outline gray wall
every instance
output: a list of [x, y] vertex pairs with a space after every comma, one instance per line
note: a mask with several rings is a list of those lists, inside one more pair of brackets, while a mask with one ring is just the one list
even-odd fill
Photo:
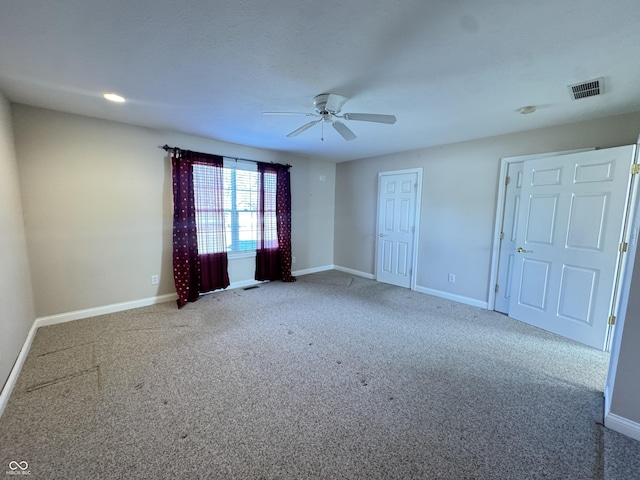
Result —
[[[296, 158], [273, 152], [186, 135], [177, 134], [20, 105], [13, 105], [14, 131], [37, 318], [175, 293], [172, 275], [172, 191], [170, 161], [158, 146], [166, 144], [221, 155], [292, 164], [292, 249], [297, 261], [293, 270], [299, 270], [333, 265], [333, 233], [335, 164]], [[232, 282], [252, 281], [254, 274], [255, 258], [230, 260], [229, 274]], [[160, 275], [160, 285], [152, 285], [150, 279], [155, 273]]]
[[[610, 412], [640, 425], [640, 375], [637, 370], [640, 363], [640, 294], [640, 249], [637, 240], [629, 242], [629, 255], [632, 255], [633, 265], [631, 272], [626, 272], [621, 294], [621, 305], [614, 340], [614, 349], [617, 344], [617, 352], [612, 352], [608, 383], [611, 389]], [[632, 228], [640, 228], [640, 198], [638, 203]], [[640, 431], [638, 431], [636, 438], [640, 438]], [[628, 291], [624, 288], [628, 285]], [[620, 338], [616, 337], [621, 333]]]
[[24, 343], [35, 318], [33, 299], [19, 187], [18, 172], [12, 129], [10, 104], [0, 93], [0, 388], [4, 385]]
[[631, 286], [631, 292], [628, 307], [626, 312], [621, 343], [618, 353], [617, 371], [611, 399], [611, 412], [636, 423], [640, 424], [640, 375], [638, 371], [640, 363], [640, 295], [636, 294], [640, 291], [640, 260], [636, 259]]

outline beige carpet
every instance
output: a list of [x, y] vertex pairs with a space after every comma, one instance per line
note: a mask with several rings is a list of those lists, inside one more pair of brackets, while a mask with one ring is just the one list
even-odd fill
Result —
[[274, 282], [252, 289], [213, 293], [179, 311], [170, 303], [48, 327], [39, 330], [0, 424], [0, 459], [8, 472], [10, 462], [28, 462], [31, 478], [56, 479], [194, 478], [254, 479], [640, 479], [640, 443], [602, 427], [603, 389], [607, 365], [607, 355], [491, 312], [337, 272], [328, 272], [303, 277], [293, 284]]

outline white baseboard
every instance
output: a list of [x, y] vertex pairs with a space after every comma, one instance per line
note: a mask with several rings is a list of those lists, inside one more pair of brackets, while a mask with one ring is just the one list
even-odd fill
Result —
[[294, 271], [292, 271], [292, 275], [295, 276], [300, 276], [315, 273], [334, 269], [334, 265], [326, 265], [324, 266], [316, 267], [312, 268]]
[[375, 279], [375, 275], [364, 272], [337, 265], [333, 265], [333, 269], [361, 277], [373, 280]]
[[606, 427], [630, 437], [636, 440], [640, 441], [640, 424], [615, 414], [609, 413], [605, 415], [604, 423]]
[[113, 313], [151, 305], [177, 300], [177, 294], [173, 293], [154, 297], [97, 307], [80, 310], [37, 318], [35, 322], [38, 328], [44, 326], [52, 325], [65, 322]]
[[31, 328], [15, 362], [9, 376], [0, 393], [0, 417], [1, 417], [7, 404], [29, 351], [38, 327], [35, 320]]
[[482, 301], [468, 297], [453, 294], [425, 287], [420, 286], [416, 286], [415, 291], [439, 297], [480, 308], [488, 309], [488, 304], [486, 301]]

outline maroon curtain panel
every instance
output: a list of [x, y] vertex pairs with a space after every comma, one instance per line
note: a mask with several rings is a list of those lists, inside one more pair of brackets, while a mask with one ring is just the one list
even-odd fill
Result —
[[272, 280], [278, 280], [282, 278], [280, 256], [278, 247], [276, 205], [277, 169], [272, 165], [259, 162], [257, 166], [258, 174], [258, 211], [257, 218], [258, 226], [256, 252], [256, 264], [255, 279], [259, 281]]
[[173, 257], [174, 279], [178, 300], [177, 299], [178, 308], [182, 308], [187, 302], [197, 300], [199, 293], [199, 276], [200, 266], [197, 251], [197, 235], [195, 221], [191, 222], [189, 218], [195, 218], [195, 211], [193, 185], [193, 168], [191, 163], [182, 158], [180, 150], [174, 150], [172, 157], [174, 209], [173, 224]]
[[[173, 257], [174, 279], [178, 299], [177, 304], [180, 309], [188, 302], [196, 301], [201, 293], [228, 287], [229, 281], [227, 270], [228, 262], [226, 250], [222, 252], [199, 254], [196, 215], [196, 205], [194, 187], [194, 165], [205, 165], [213, 168], [214, 192], [210, 195], [213, 204], [210, 209], [214, 212], [223, 212], [222, 157], [175, 149], [172, 158], [174, 207], [173, 230]], [[224, 219], [218, 223], [224, 227]]]
[[278, 242], [281, 264], [282, 281], [287, 282], [293, 282], [297, 280], [291, 273], [292, 259], [291, 236], [291, 199], [290, 176], [289, 166], [279, 166], [277, 173], [276, 208]]
[[258, 235], [256, 253], [256, 266], [255, 279], [259, 281], [272, 280], [281, 280], [287, 282], [297, 281], [291, 274], [291, 202], [289, 166], [262, 163], [258, 163], [259, 181], [258, 226]]

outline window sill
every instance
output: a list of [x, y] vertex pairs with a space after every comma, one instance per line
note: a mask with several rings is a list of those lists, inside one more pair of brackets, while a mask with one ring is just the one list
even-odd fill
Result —
[[228, 259], [231, 260], [238, 259], [255, 257], [256, 256], [256, 252], [257, 251], [253, 250], [252, 251], [238, 252], [228, 252]]

